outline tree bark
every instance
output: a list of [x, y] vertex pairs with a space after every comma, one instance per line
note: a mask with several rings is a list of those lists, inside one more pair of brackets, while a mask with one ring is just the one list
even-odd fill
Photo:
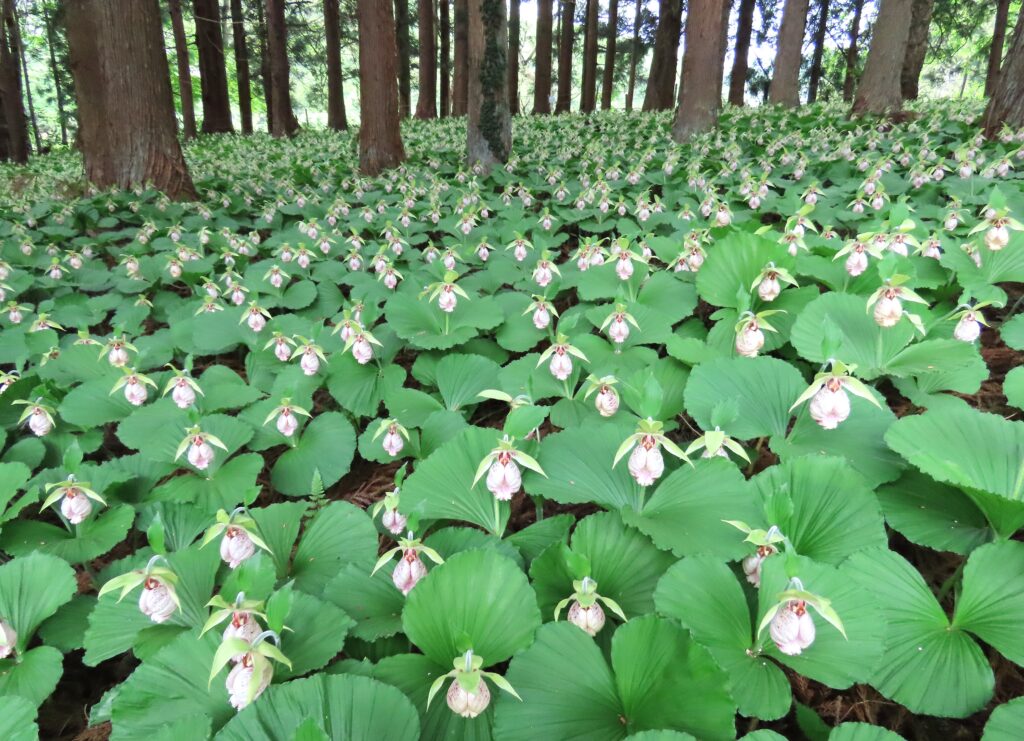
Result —
[[345, 107], [341, 62], [341, 38], [338, 0], [323, 0], [323, 8], [325, 32], [327, 77], [327, 103], [328, 127], [335, 130], [347, 130], [347, 119]]
[[[47, 44], [49, 59], [55, 90], [55, 96], [61, 133], [61, 143], [66, 146], [68, 144], [66, 111], [64, 105], [64, 90], [54, 48], [54, 28], [55, 21], [48, 6], [44, 5], [43, 9], [47, 38]], [[192, 123], [193, 137], [195, 134], [195, 120], [193, 114]]]
[[267, 28], [267, 47], [271, 78], [271, 99], [269, 107], [272, 111], [271, 134], [276, 137], [292, 136], [297, 132], [299, 125], [292, 108], [290, 96], [290, 80], [284, 0], [266, 0]]
[[675, 102], [675, 77], [681, 26], [681, 0], [660, 0], [659, 13], [659, 20], [656, 32], [654, 50], [643, 107], [643, 111], [662, 110], [672, 108]]
[[854, 0], [854, 14], [849, 33], [849, 44], [845, 54], [846, 67], [844, 80], [843, 97], [845, 102], [852, 102], [857, 77], [856, 70], [859, 51], [858, 47], [860, 24], [864, 0]]
[[508, 32], [507, 85], [508, 104], [510, 115], [518, 115], [520, 111], [519, 97], [520, 35], [521, 28], [520, 19], [520, 8], [521, 0], [510, 0], [509, 5]]
[[230, 0], [230, 8], [238, 97], [241, 122], [241, 129], [244, 134], [251, 134], [253, 130], [252, 112], [251, 81], [249, 65], [249, 55], [244, 23], [244, 18], [241, 0]]
[[385, 169], [396, 167], [406, 158], [400, 132], [400, 117], [397, 78], [398, 58], [395, 27], [391, 3], [378, 0], [358, 0], [360, 91], [361, 120], [359, 133], [360, 155], [360, 170], [366, 175], [376, 175]]
[[551, 110], [550, 100], [552, 84], [553, 9], [553, 0], [538, 0], [538, 7], [534, 101], [533, 110], [534, 114], [549, 114]]
[[729, 0], [690, 0], [685, 33], [685, 45], [680, 86], [679, 105], [673, 130], [673, 138], [681, 144], [694, 135], [714, 127], [717, 123], [721, 101], [725, 38], [723, 27], [727, 26]]
[[901, 89], [903, 99], [917, 99], [919, 94], [919, 81], [927, 51], [930, 24], [935, 0], [913, 0], [911, 20], [906, 48], [901, 71]]
[[418, 96], [415, 117], [421, 119], [432, 119], [437, 117], [437, 94], [436, 43], [433, 0], [417, 0], [418, 26]]
[[901, 73], [905, 56], [911, 21], [913, 0], [881, 0], [879, 14], [876, 21], [863, 76], [858, 87], [852, 110], [853, 114], [881, 114], [898, 111], [902, 108]]
[[814, 103], [817, 99], [822, 71], [822, 63], [830, 6], [830, 0], [819, 0], [818, 7], [818, 17], [813, 40], [813, 50], [811, 66], [809, 75], [808, 94], [808, 103]]
[[228, 91], [219, 3], [215, 0], [193, 0], [196, 43], [198, 51], [203, 111], [202, 133], [221, 133], [233, 131]]
[[773, 74], [769, 89], [769, 102], [787, 107], [799, 106], [799, 72], [802, 59], [802, 45], [806, 24], [809, 0], [786, 0], [779, 32]]
[[617, 42], [618, 7], [619, 0], [610, 0], [602, 82], [601, 106], [602, 110], [610, 110], [614, 83], [614, 71]]
[[1005, 124], [1015, 131], [1024, 127], [1024, 7], [1022, 5], [1016, 24], [1010, 47], [1006, 55], [1005, 60], [998, 75], [992, 95], [985, 113], [985, 132], [988, 137], [995, 138]]
[[562, 0], [562, 11], [560, 23], [560, 35], [558, 61], [558, 87], [555, 112], [560, 113], [569, 112], [571, 108], [572, 92], [572, 70], [574, 35], [575, 0]]
[[996, 11], [995, 21], [992, 44], [989, 55], [984, 92], [986, 96], [991, 96], [996, 87], [1000, 72], [1008, 20], [1010, 0], [998, 0]]
[[183, 126], [183, 134], [185, 139], [194, 139], [197, 135], [191, 74], [190, 56], [184, 26], [180, 0], [168, 0], [168, 4], [176, 55], [176, 65], [178, 80], [179, 95]]
[[408, 0], [394, 0], [396, 42], [398, 54], [398, 78], [400, 101], [400, 113], [402, 118], [408, 118], [411, 113], [411, 69], [409, 23], [409, 11]]
[[273, 113], [271, 104], [272, 98], [272, 78], [270, 70], [270, 61], [267, 42], [267, 27], [263, 0], [256, 0], [260, 62], [260, 77], [263, 90], [268, 132], [273, 131], [274, 127]]
[[466, 115], [468, 100], [468, 22], [469, 0], [455, 0], [454, 11], [454, 77], [452, 99], [452, 115], [457, 116]]
[[162, 18], [157, 0], [67, 0], [65, 4], [70, 63], [78, 101], [79, 135], [87, 178], [97, 186], [126, 188], [149, 183], [177, 200], [195, 198], [195, 191], [177, 138], [168, 64], [164, 51]]
[[749, 66], [748, 58], [752, 31], [754, 10], [756, 0], [741, 0], [738, 19], [735, 52], [730, 78], [729, 97], [729, 104], [736, 106], [743, 106], [745, 101], [745, 92]]
[[628, 79], [625, 107], [627, 111], [632, 111], [634, 101], [638, 60], [640, 48], [639, 36], [641, 21], [643, 4], [644, 0], [636, 0], [634, 11], [634, 17], [633, 32]]
[[16, 3], [12, 3], [12, 13], [13, 23], [10, 30], [14, 44], [18, 51], [24, 88], [35, 148], [36, 153], [41, 152], [42, 146], [33, 100], [30, 77], [28, 71], [25, 49], [20, 32], [20, 22], [18, 18]]
[[440, 61], [440, 116], [445, 117], [451, 115], [451, 82], [450, 15], [449, 0], [439, 0]]
[[16, 31], [16, 18], [14, 12], [14, 0], [3, 0], [0, 4], [0, 159], [6, 159], [19, 163], [27, 163], [29, 154], [29, 143], [27, 123], [21, 89], [21, 76], [18, 68], [19, 62]]
[[598, 0], [587, 0], [584, 30], [583, 67], [582, 75], [580, 112], [593, 112], [596, 107], [596, 85], [598, 42], [598, 20], [599, 4]]
[[507, 95], [507, 21], [505, 0], [469, 0], [469, 94], [467, 160], [469, 165], [481, 165], [488, 170], [495, 164], [506, 162], [511, 148], [511, 123]]

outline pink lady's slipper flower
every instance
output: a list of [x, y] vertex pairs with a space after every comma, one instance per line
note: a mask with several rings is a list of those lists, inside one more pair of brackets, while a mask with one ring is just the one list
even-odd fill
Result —
[[572, 582], [574, 591], [570, 596], [558, 602], [553, 613], [556, 622], [559, 618], [559, 614], [566, 605], [570, 605], [567, 615], [568, 621], [580, 628], [589, 635], [593, 637], [602, 629], [606, 621], [606, 616], [599, 602], [602, 602], [625, 623], [627, 619], [619, 604], [611, 599], [597, 593], [597, 582], [588, 576], [580, 580]]
[[595, 407], [602, 417], [612, 417], [619, 408], [620, 401], [618, 393], [614, 387], [618, 380], [613, 376], [607, 376], [600, 378], [592, 375], [587, 378], [588, 385], [583, 397], [586, 401], [596, 390]]
[[790, 412], [805, 401], [811, 400], [810, 413], [815, 422], [825, 429], [834, 429], [850, 415], [850, 402], [847, 391], [881, 408], [880, 404], [868, 388], [860, 381], [851, 375], [856, 368], [853, 364], [847, 366], [839, 361], [832, 359], [828, 362], [832, 365], [831, 371], [818, 373], [810, 385], [791, 406]]
[[40, 509], [42, 511], [59, 501], [62, 515], [73, 525], [81, 524], [92, 512], [94, 502], [106, 506], [104, 499], [90, 487], [88, 482], [79, 482], [74, 475], [70, 475], [66, 481], [46, 485], [45, 489], [48, 494]]
[[427, 569], [420, 557], [421, 552], [436, 564], [443, 564], [443, 558], [433, 549], [424, 545], [409, 532], [407, 537], [398, 539], [399, 546], [389, 550], [379, 558], [371, 574], [375, 573], [387, 563], [393, 559], [396, 554], [400, 555], [399, 561], [392, 574], [392, 580], [395, 586], [406, 596], [427, 573]]
[[34, 402], [19, 400], [14, 401], [13, 405], [22, 405], [26, 407], [19, 418], [18, 424], [26, 423], [31, 432], [38, 437], [42, 437], [48, 434], [55, 426], [53, 414], [53, 408], [43, 403], [41, 398], [37, 398]]
[[777, 602], [768, 609], [758, 628], [758, 636], [761, 636], [765, 628], [770, 626], [769, 634], [777, 649], [785, 655], [795, 656], [810, 648], [815, 641], [816, 633], [815, 625], [808, 608], [813, 608], [824, 619], [846, 637], [842, 621], [832, 607], [829, 600], [806, 590], [799, 578], [794, 577], [790, 580], [786, 589], [777, 595]]
[[894, 326], [904, 315], [921, 334], [925, 334], [925, 330], [921, 319], [915, 314], [905, 311], [901, 301], [909, 301], [927, 306], [927, 301], [903, 284], [911, 279], [907, 276], [895, 275], [885, 280], [883, 286], [874, 292], [867, 301], [867, 310], [874, 308], [873, 316], [878, 325], [885, 328]]
[[504, 677], [495, 673], [482, 671], [483, 658], [477, 655], [470, 649], [464, 654], [455, 658], [453, 662], [454, 669], [446, 674], [437, 677], [431, 686], [427, 701], [427, 708], [448, 678], [452, 679], [446, 694], [447, 703], [452, 712], [464, 718], [474, 718], [484, 712], [489, 705], [491, 697], [485, 678], [491, 681], [499, 688], [511, 694], [521, 701], [520, 697]]
[[187, 461], [198, 470], [206, 470], [215, 458], [214, 446], [227, 452], [228, 448], [220, 439], [213, 435], [202, 432], [198, 426], [194, 426], [186, 430], [186, 436], [179, 445], [176, 452], [175, 461], [187, 451]]
[[672, 455], [689, 463], [686, 453], [663, 434], [664, 426], [661, 422], [648, 418], [639, 422], [636, 432], [629, 437], [619, 446], [612, 464], [613, 469], [626, 454], [630, 453], [628, 468], [631, 475], [641, 487], [646, 487], [654, 483], [664, 472], [664, 461], [661, 451], [662, 446]]
[[207, 529], [201, 544], [202, 548], [217, 538], [221, 536], [220, 554], [223, 561], [233, 570], [255, 554], [257, 547], [269, 552], [269, 548], [263, 539], [259, 536], [256, 522], [244, 507], [238, 507], [229, 514], [223, 509], [217, 511], [215, 524]]
[[494, 448], [481, 460], [472, 483], [473, 488], [486, 472], [486, 485], [497, 501], [508, 501], [521, 489], [522, 481], [519, 465], [546, 477], [543, 470], [535, 459], [515, 447], [513, 439], [506, 434]]
[[394, 419], [390, 419], [381, 420], [371, 440], [375, 441], [383, 435], [382, 445], [384, 452], [393, 457], [397, 456], [404, 448], [404, 441], [409, 439], [409, 435], [408, 430]]

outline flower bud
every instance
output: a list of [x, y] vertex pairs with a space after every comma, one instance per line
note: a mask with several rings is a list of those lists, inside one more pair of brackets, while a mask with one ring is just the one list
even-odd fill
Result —
[[[252, 653], [245, 655], [232, 669], [227, 676], [226, 683], [231, 705], [239, 711], [251, 703], [250, 694], [252, 694], [252, 700], [258, 698], [270, 683], [273, 671], [272, 667], [269, 662], [262, 663], [260, 675], [255, 677], [255, 670]], [[253, 682], [257, 683], [256, 693], [251, 693], [251, 686]]]
[[220, 549], [221, 558], [226, 562], [231, 569], [237, 568], [240, 564], [255, 554], [255, 546], [248, 532], [243, 528], [232, 526], [228, 526], [222, 539]]
[[809, 406], [811, 418], [824, 429], [834, 429], [849, 417], [850, 411], [850, 400], [840, 381], [834, 378], [828, 380], [825, 384], [813, 397]]
[[472, 693], [466, 692], [459, 683], [458, 679], [454, 679], [449, 687], [447, 694], [447, 702], [450, 709], [456, 714], [465, 718], [475, 718], [488, 707], [490, 700], [490, 693], [485, 681], [481, 676], [476, 691]]
[[405, 550], [402, 557], [393, 571], [392, 578], [394, 585], [406, 596], [412, 589], [427, 573], [427, 569], [420, 559], [417, 550], [410, 548]]
[[162, 623], [168, 620], [178, 607], [172, 595], [171, 588], [155, 577], [150, 576], [145, 580], [139, 602], [139, 610], [156, 623]]
[[61, 503], [61, 511], [65, 518], [72, 524], [79, 524], [87, 518], [92, 510], [92, 505], [91, 501], [81, 490], [74, 487], [70, 487], [66, 491]]
[[781, 652], [787, 655], [799, 655], [815, 641], [815, 628], [813, 620], [807, 609], [805, 601], [799, 600], [791, 600], [782, 607], [776, 614], [771, 623], [770, 634], [773, 641]]
[[568, 621], [580, 628], [593, 637], [601, 630], [605, 623], [605, 615], [603, 610], [597, 602], [588, 607], [582, 607], [578, 601], [573, 602], [569, 609], [567, 617]]

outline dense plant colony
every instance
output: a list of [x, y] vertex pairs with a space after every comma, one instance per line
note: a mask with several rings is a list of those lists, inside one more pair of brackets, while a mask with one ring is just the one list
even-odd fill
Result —
[[1016, 313], [1024, 274], [1022, 136], [1010, 130], [988, 143], [971, 123], [976, 112], [946, 103], [894, 124], [844, 119], [834, 108], [727, 110], [720, 129], [682, 148], [670, 142], [667, 115], [609, 113], [516, 120], [512, 160], [489, 173], [463, 165], [464, 122], [410, 123], [404, 133], [409, 163], [376, 179], [356, 176], [353, 138], [309, 131], [294, 139], [208, 137], [187, 152], [202, 200], [176, 204], [155, 191], [83, 192], [74, 156], [54, 155], [5, 173], [0, 230], [0, 550], [0, 737], [34, 738], [34, 718], [54, 738], [52, 693], [84, 692], [91, 726], [111, 722], [111, 739], [757, 739], [885, 740], [982, 732], [988, 740], [1020, 738], [1024, 652], [1024, 543], [1024, 423], [1012, 419], [1024, 405], [1024, 318]]

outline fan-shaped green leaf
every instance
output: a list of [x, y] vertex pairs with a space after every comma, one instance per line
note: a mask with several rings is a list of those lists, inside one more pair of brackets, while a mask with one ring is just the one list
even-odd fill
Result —
[[750, 295], [752, 284], [762, 270], [771, 262], [782, 268], [792, 270], [795, 261], [788, 254], [786, 247], [763, 237], [744, 232], [733, 232], [725, 237], [716, 241], [714, 247], [708, 251], [707, 259], [697, 274], [697, 291], [703, 299], [714, 306], [737, 308], [738, 303], [737, 294]]
[[324, 589], [323, 596], [325, 600], [341, 607], [355, 622], [351, 635], [366, 641], [372, 641], [397, 634], [402, 630], [401, 615], [405, 600], [401, 592], [394, 586], [386, 569], [382, 569], [371, 577], [364, 567], [351, 564], [343, 567], [336, 577], [329, 582]]
[[24, 651], [38, 626], [72, 598], [77, 590], [74, 572], [64, 560], [52, 555], [37, 553], [14, 559], [0, 566], [0, 616], [13, 627], [17, 634], [15, 649], [19, 652]]
[[343, 414], [336, 412], [325, 412], [318, 415], [305, 427], [297, 444], [278, 458], [271, 473], [271, 480], [274, 487], [285, 494], [295, 496], [308, 494], [314, 474], [318, 472], [325, 487], [331, 486], [349, 471], [356, 447], [356, 436], [351, 424]]
[[1024, 696], [1010, 701], [996, 707], [985, 726], [982, 741], [1016, 741], [1024, 724]]
[[31, 701], [16, 695], [0, 698], [0, 736], [8, 741], [39, 741], [39, 730], [35, 721], [36, 715], [36, 708]]
[[319, 511], [308, 525], [296, 550], [291, 571], [298, 588], [311, 594], [319, 595], [328, 582], [335, 577], [343, 566], [351, 564], [370, 570], [376, 558], [378, 539], [377, 531], [369, 517], [364, 511], [349, 502], [335, 501]]
[[456, 354], [447, 354], [437, 365], [436, 372], [438, 389], [448, 409], [456, 412], [465, 406], [479, 403], [482, 399], [478, 397], [479, 392], [489, 388], [495, 388], [498, 384], [499, 365], [490, 359], [476, 355]]
[[12, 662], [0, 672], [0, 697], [22, 697], [36, 707], [40, 706], [55, 690], [63, 671], [63, 657], [57, 649], [43, 645], [20, 653], [18, 662]]
[[71, 563], [83, 563], [106, 553], [124, 539], [134, 520], [135, 512], [131, 506], [121, 505], [97, 512], [74, 528], [74, 533], [69, 532], [66, 528], [35, 520], [17, 520], [7, 524], [0, 539], [0, 547], [14, 555], [26, 555], [35, 550], [57, 556]]
[[1003, 541], [978, 547], [969, 557], [963, 573], [963, 582], [952, 623], [954, 627], [971, 632], [1015, 663], [1024, 665], [1024, 638], [1021, 634], [1018, 617], [1024, 612], [1024, 544], [1016, 541]]

